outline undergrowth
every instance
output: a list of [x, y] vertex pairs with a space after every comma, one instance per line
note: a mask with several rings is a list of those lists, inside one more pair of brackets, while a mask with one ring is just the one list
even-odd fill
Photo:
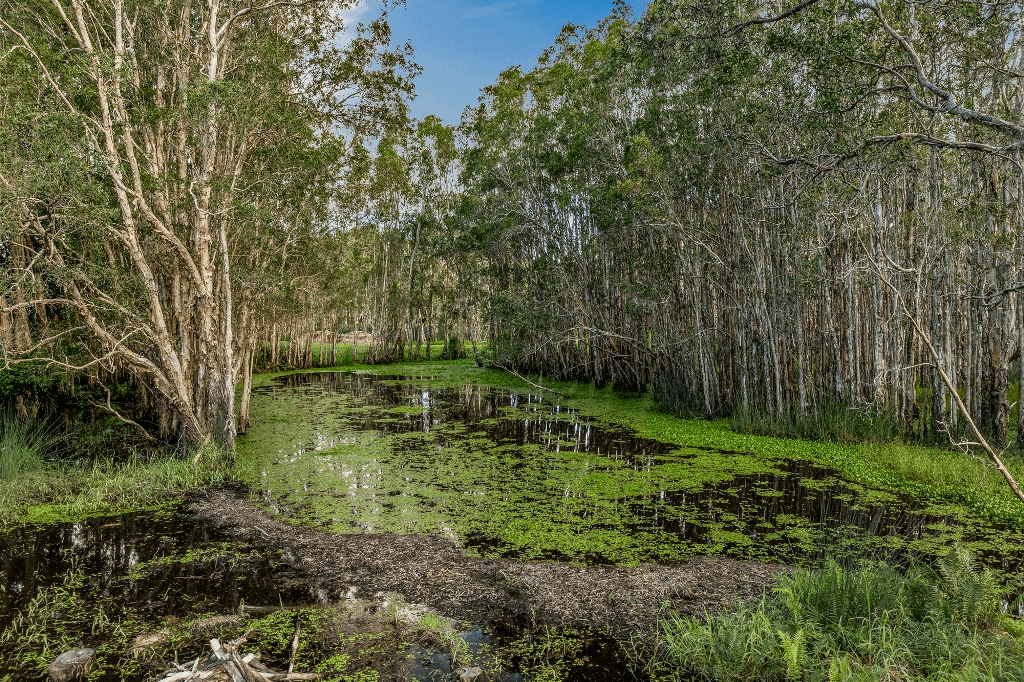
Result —
[[22, 418], [12, 408], [0, 409], [0, 481], [8, 481], [25, 472], [36, 471], [45, 467], [61, 439], [44, 424], [35, 420]]
[[764, 414], [745, 408], [738, 408], [729, 419], [730, 426], [735, 432], [785, 438], [795, 438], [837, 443], [882, 442], [895, 440], [902, 436], [904, 430], [895, 415], [889, 412], [876, 413], [870, 409], [856, 409], [844, 403], [828, 402], [814, 407], [809, 413]]
[[878, 561], [845, 566], [829, 561], [817, 570], [797, 570], [790, 576], [781, 576], [772, 592], [758, 601], [741, 603], [723, 612], [703, 618], [676, 616], [663, 623], [654, 650], [643, 664], [656, 680], [743, 680], [774, 682], [861, 680], [1024, 680], [1024, 624], [1001, 614], [1002, 591], [993, 572], [980, 569], [969, 552], [958, 546], [932, 570], [918, 565], [902, 570]]
[[68, 463], [50, 463], [45, 467], [22, 471], [15, 476], [0, 480], [0, 528], [18, 523], [68, 521], [100, 513], [113, 513], [150, 506], [168, 500], [181, 491], [218, 484], [233, 479], [231, 454], [209, 444], [198, 452], [198, 464], [192, 464], [197, 452], [184, 449], [152, 452], [145, 456], [135, 456]]

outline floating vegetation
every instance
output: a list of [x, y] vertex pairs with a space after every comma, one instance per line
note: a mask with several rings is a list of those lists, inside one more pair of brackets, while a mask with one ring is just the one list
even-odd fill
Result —
[[[712, 431], [703, 437], [687, 422], [660, 414], [649, 418], [694, 429], [693, 443], [667, 429], [665, 441], [649, 428], [639, 433], [594, 415], [597, 398], [569, 401], [529, 388], [499, 388], [469, 380], [464, 367], [447, 377], [431, 368], [431, 377], [380, 376], [356, 372], [319, 372], [278, 376], [253, 389], [254, 428], [240, 444], [240, 467], [263, 505], [289, 520], [343, 532], [437, 533], [455, 538], [469, 552], [486, 556], [625, 564], [674, 561], [702, 555], [799, 563], [819, 557], [841, 528], [859, 528], [858, 541], [883, 556], [940, 556], [954, 540], [965, 543], [1005, 570], [1018, 568], [1022, 539], [963, 506], [934, 504], [907, 495], [865, 485], [821, 464], [808, 443], [731, 435], [733, 450]], [[263, 413], [301, 416], [287, 423], [260, 424]], [[747, 442], [789, 446], [746, 450], [738, 447]]]

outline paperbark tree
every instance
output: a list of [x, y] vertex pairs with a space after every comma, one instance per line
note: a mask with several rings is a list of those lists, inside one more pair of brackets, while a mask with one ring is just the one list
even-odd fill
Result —
[[[26, 310], [60, 312], [64, 324], [47, 329], [37, 326], [30, 343], [4, 344], [3, 362], [43, 361], [77, 371], [116, 366], [135, 374], [160, 403], [160, 432], [198, 442], [215, 440], [231, 447], [235, 436], [235, 384], [251, 367], [253, 310], [265, 295], [250, 275], [287, 249], [286, 243], [322, 216], [348, 158], [367, 132], [405, 116], [404, 99], [411, 92], [409, 50], [387, 51], [391, 36], [384, 21], [360, 29], [344, 48], [337, 45], [342, 29], [339, 11], [353, 3], [312, 0], [284, 0], [255, 3], [232, 0], [167, 0], [155, 3], [126, 0], [34, 0], [5, 4], [0, 12], [0, 32], [6, 69], [4, 115], [22, 124], [10, 132], [15, 152], [0, 162], [0, 176], [7, 208], [2, 242], [25, 267], [8, 269], [3, 278], [7, 294], [3, 312], [16, 318]], [[46, 173], [59, 181], [42, 184], [33, 169], [48, 153], [52, 158]], [[39, 127], [39, 120], [63, 132], [60, 149]]]

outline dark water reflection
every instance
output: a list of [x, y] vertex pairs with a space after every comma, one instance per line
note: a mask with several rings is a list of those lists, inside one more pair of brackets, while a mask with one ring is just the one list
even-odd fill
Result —
[[209, 523], [180, 513], [161, 512], [89, 519], [76, 523], [64, 523], [18, 528], [0, 539], [0, 579], [5, 587], [0, 593], [0, 630], [7, 626], [15, 612], [26, 607], [41, 587], [58, 584], [70, 573], [81, 573], [85, 593], [95, 600], [110, 600], [143, 617], [185, 615], [198, 611], [235, 612], [242, 600], [251, 603], [278, 603], [280, 599], [292, 599], [292, 594], [277, 591], [269, 558], [227, 541], [227, 537], [213, 529]]

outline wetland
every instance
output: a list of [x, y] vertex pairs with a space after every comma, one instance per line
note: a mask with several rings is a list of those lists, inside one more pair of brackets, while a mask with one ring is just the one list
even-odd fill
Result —
[[[872, 484], [836, 465], [841, 459], [801, 442], [740, 436], [713, 422], [686, 422], [640, 408], [627, 413], [622, 398], [562, 384], [570, 399], [462, 362], [360, 371], [315, 371], [258, 377], [252, 396], [253, 427], [238, 445], [233, 484], [195, 491], [150, 511], [13, 527], [3, 538], [0, 674], [12, 679], [41, 679], [46, 663], [64, 647], [91, 646], [101, 658], [100, 679], [154, 680], [158, 661], [187, 660], [200, 654], [203, 644], [195, 635], [209, 618], [233, 616], [205, 634], [233, 638], [251, 631], [267, 663], [287, 663], [288, 629], [300, 625], [308, 637], [297, 658], [308, 669], [338, 680], [448, 679], [459, 664], [480, 664], [496, 679], [615, 680], [649, 676], [636, 649], [673, 618], [720, 612], [739, 599], [756, 600], [793, 568], [869, 558], [900, 566], [934, 565], [954, 547], [967, 548], [998, 573], [1006, 591], [1004, 609], [1016, 612], [1024, 544], [1018, 531], [960, 503], [913, 494], [904, 487]], [[151, 633], [166, 633], [158, 653], [140, 656], [132, 641]], [[280, 607], [269, 614], [236, 618], [244, 604]]]

